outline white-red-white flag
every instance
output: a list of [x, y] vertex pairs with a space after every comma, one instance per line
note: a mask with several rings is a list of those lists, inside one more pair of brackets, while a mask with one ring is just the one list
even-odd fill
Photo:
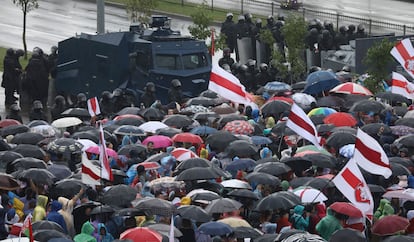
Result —
[[175, 229], [174, 222], [174, 217], [172, 214], [171, 218], [170, 229], [169, 234], [168, 238], [169, 236], [169, 242], [174, 242], [175, 240], [174, 227]]
[[302, 109], [297, 104], [293, 103], [290, 112], [286, 125], [288, 127], [298, 134], [304, 138], [309, 141], [317, 147], [321, 149], [323, 148], [320, 145], [320, 139], [321, 139], [318, 135], [317, 129], [311, 120]]
[[88, 111], [91, 116], [91, 117], [99, 115], [101, 113], [99, 103], [97, 97], [94, 97], [87, 100]]
[[407, 38], [398, 42], [392, 49], [390, 53], [391, 53], [393, 57], [397, 60], [406, 71], [409, 74], [414, 78], [414, 49], [411, 42], [409, 38]]
[[359, 208], [366, 217], [371, 220], [373, 215], [374, 202], [369, 188], [361, 172], [354, 159], [350, 159], [344, 168], [334, 177], [332, 181], [341, 193], [352, 203], [358, 208]]
[[105, 141], [103, 128], [101, 122], [99, 125], [99, 142], [100, 152], [99, 159], [101, 167], [101, 178], [111, 181], [113, 181], [113, 177], [111, 167], [110, 169], [109, 159], [106, 150], [106, 143]]
[[389, 160], [382, 147], [375, 139], [360, 129], [358, 129], [357, 134], [357, 138], [355, 144], [355, 148], [353, 157], [359, 166], [368, 172], [375, 174], [384, 176], [385, 178], [389, 178], [392, 174], [390, 166]]
[[82, 157], [82, 163], [81, 172], [82, 170], [81, 177], [82, 183], [90, 185], [100, 185], [101, 183], [100, 177], [101, 175], [101, 168], [95, 165], [92, 161], [88, 159], [86, 154], [87, 153], [83, 152]]
[[223, 69], [217, 64], [213, 64], [211, 73], [210, 78], [208, 89], [215, 92], [222, 97], [235, 103], [242, 104], [246, 106], [250, 106], [254, 109], [258, 109], [258, 106], [253, 102], [252, 97], [245, 89], [245, 88], [240, 82], [237, 77]]
[[392, 74], [392, 81], [391, 92], [394, 93], [399, 94], [409, 99], [414, 99], [414, 83], [410, 82], [402, 75], [398, 73], [394, 72]]

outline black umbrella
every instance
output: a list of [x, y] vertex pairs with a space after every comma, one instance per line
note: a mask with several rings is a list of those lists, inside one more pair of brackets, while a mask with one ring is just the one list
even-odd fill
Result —
[[222, 129], [225, 125], [226, 123], [237, 120], [245, 120], [245, 117], [239, 114], [223, 114], [225, 115], [220, 115], [220, 117], [218, 121], [217, 122], [219, 126], [218, 125], [218, 129]]
[[171, 127], [179, 128], [183, 128], [188, 126], [192, 124], [193, 122], [193, 120], [187, 116], [178, 114], [173, 114], [175, 115], [170, 115], [166, 117], [165, 118], [162, 122], [167, 125]]
[[43, 160], [46, 155], [45, 151], [39, 147], [35, 145], [24, 144], [20, 144], [15, 147], [11, 150], [18, 153], [25, 157], [31, 157]]
[[225, 151], [230, 155], [233, 156], [237, 156], [241, 158], [245, 157], [249, 157], [256, 154], [258, 150], [256, 146], [252, 144], [247, 141], [243, 140], [238, 140], [231, 142], [227, 147]]
[[344, 228], [344, 229], [337, 230], [337, 231], [333, 233], [329, 241], [334, 242], [347, 242], [351, 241], [360, 242], [366, 242], [366, 239], [363, 233], [359, 231], [352, 229], [348, 228]]
[[312, 162], [311, 160], [304, 157], [289, 157], [287, 158], [282, 160], [281, 162], [285, 164], [291, 168], [296, 172], [299, 174], [300, 174], [305, 170], [312, 166]]
[[394, 176], [398, 176], [407, 175], [407, 176], [411, 175], [411, 173], [409, 169], [402, 165], [397, 163], [390, 163], [390, 167]]
[[201, 158], [191, 158], [181, 162], [176, 168], [177, 171], [180, 171], [185, 170], [190, 168], [199, 167], [209, 167], [211, 166], [211, 162], [209, 160]]
[[233, 230], [234, 233], [236, 238], [249, 238], [254, 239], [260, 237], [263, 233], [258, 230], [251, 227], [234, 227]]
[[316, 178], [315, 176], [315, 178], [308, 180], [310, 181], [305, 182], [304, 186], [309, 186], [319, 190], [322, 190], [327, 188], [334, 187], [335, 186], [333, 182], [330, 180], [322, 178]]
[[13, 126], [9, 126], [1, 128], [1, 133], [2, 137], [5, 137], [9, 135], [15, 135], [19, 133], [24, 133], [29, 131], [29, 127], [25, 125], [11, 125]]
[[256, 184], [267, 184], [272, 185], [276, 187], [280, 186], [281, 182], [280, 179], [270, 174], [262, 172], [256, 171], [253, 172], [248, 174], [247, 174], [245, 178], [247, 180], [251, 183], [253, 182]]
[[[235, 189], [227, 194], [227, 196], [232, 197], [246, 199], [259, 200], [259, 198], [257, 194], [249, 190], [245, 189]], [[263, 183], [256, 183], [259, 184], [265, 184]], [[267, 173], [266, 175], [268, 175]]]
[[139, 126], [145, 122], [146, 121], [139, 119], [130, 117], [126, 117], [118, 120], [115, 120], [114, 124], [119, 126], [124, 125], [130, 125]]
[[37, 126], [44, 125], [50, 125], [47, 121], [41, 120], [33, 120], [31, 121], [26, 125], [30, 128]]
[[285, 174], [292, 170], [287, 164], [280, 162], [265, 162], [267, 163], [258, 164], [254, 169], [255, 172], [261, 172], [269, 174], [275, 176], [279, 176], [283, 174]]
[[409, 159], [407, 159], [400, 157], [390, 157], [389, 159], [390, 163], [396, 163], [402, 165], [407, 168], [414, 167], [414, 163]]
[[161, 121], [164, 117], [165, 115], [159, 109], [153, 108], [145, 108], [147, 109], [140, 110], [139, 115], [143, 117], [145, 120], [150, 121]]
[[20, 154], [16, 152], [12, 151], [0, 151], [0, 169], [1, 171], [5, 171], [8, 164], [13, 161], [19, 158], [20, 158], [24, 157]]
[[129, 156], [131, 152], [133, 152], [137, 154], [140, 154], [142, 152], [146, 152], [146, 146], [138, 144], [130, 144], [123, 146], [117, 151], [118, 155], [125, 155]]
[[328, 96], [324, 96], [317, 100], [317, 105], [320, 107], [329, 107], [338, 108], [343, 107], [345, 102], [344, 99], [341, 98], [337, 96], [330, 95]]
[[[151, 224], [144, 226], [149, 228], [159, 233], [164, 236], [167, 236], [167, 239], [170, 233], [171, 225], [167, 224], [155, 223], [157, 224]], [[177, 228], [174, 226], [173, 225], [174, 236], [175, 238], [179, 238], [179, 237], [183, 236], [182, 232]]]
[[28, 157], [22, 157], [24, 158], [19, 158], [8, 164], [7, 167], [6, 172], [9, 173], [16, 172], [14, 171], [21, 170], [25, 170], [31, 168], [37, 168], [46, 169], [47, 167], [46, 163], [42, 160], [36, 158]]
[[47, 149], [49, 151], [58, 154], [69, 154], [78, 153], [82, 152], [83, 145], [79, 142], [72, 138], [58, 138], [48, 144]]
[[184, 132], [180, 129], [169, 127], [165, 128], [162, 128], [157, 130], [156, 133], [158, 135], [162, 135], [167, 136], [171, 138], [175, 135], [179, 133], [180, 133]]
[[261, 164], [269, 162], [280, 162], [278, 158], [275, 156], [271, 157], [267, 157], [262, 159], [257, 160], [256, 162], [257, 164]]
[[87, 131], [80, 131], [82, 132], [77, 132], [73, 133], [72, 137], [75, 139], [87, 139], [93, 141], [95, 143], [99, 143], [99, 137], [94, 134], [94, 133]]
[[200, 192], [190, 196], [191, 200], [193, 201], [197, 201], [201, 200], [206, 201], [210, 201], [215, 200], [221, 198], [221, 196], [216, 193], [206, 192], [208, 191], [202, 190], [205, 192]]
[[61, 113], [61, 115], [64, 117], [78, 117], [82, 119], [83, 118], [89, 118], [91, 117], [87, 109], [83, 108], [70, 108]]
[[351, 134], [356, 135], [357, 131], [355, 128], [344, 126], [339, 126], [341, 127], [336, 127], [331, 130], [332, 133], [347, 133]]
[[310, 116], [311, 121], [316, 125], [319, 125], [324, 123], [324, 121], [322, 120], [324, 120], [326, 116], [322, 114], [318, 115], [314, 115]]
[[389, 237], [383, 236], [385, 237], [387, 237], [382, 240], [382, 242], [413, 242], [414, 240], [414, 238], [412, 236], [406, 235], [394, 235], [392, 236], [387, 236]]
[[40, 134], [36, 133], [25, 132], [27, 133], [19, 133], [14, 136], [11, 141], [11, 143], [16, 144], [30, 144], [35, 145], [39, 142], [45, 138]]
[[141, 129], [136, 126], [132, 125], [122, 125], [115, 129], [113, 133], [117, 135], [121, 135], [136, 136], [145, 136], [145, 132]]
[[60, 196], [65, 197], [69, 199], [71, 199], [82, 189], [86, 190], [87, 186], [83, 184], [81, 180], [73, 179], [74, 178], [70, 178], [68, 179], [64, 179], [57, 182], [50, 189], [50, 196], [52, 199], [56, 199]]
[[44, 230], [38, 230], [34, 232], [33, 236], [35, 240], [40, 241], [49, 241], [50, 239], [57, 238], [71, 239], [70, 236], [64, 233], [55, 230], [51, 230], [48, 229]]
[[52, 221], [45, 220], [41, 220], [39, 221], [33, 222], [32, 227], [33, 231], [35, 232], [39, 230], [54, 230], [62, 233], [66, 233], [65, 232], [61, 226], [57, 223]]
[[218, 104], [216, 99], [207, 97], [203, 97], [201, 96], [199, 97], [195, 97], [190, 99], [186, 102], [186, 106], [196, 105], [200, 105], [205, 107], [216, 106]]
[[116, 216], [125, 217], [130, 217], [141, 216], [150, 215], [150, 213], [148, 213], [142, 210], [135, 208], [125, 208], [118, 210], [112, 215]]
[[90, 217], [90, 214], [85, 212], [88, 211], [86, 210], [92, 209], [97, 206], [101, 205], [101, 203], [91, 201], [89, 202], [83, 203], [75, 207], [72, 213], [74, 218], [74, 224], [75, 230], [77, 234], [81, 232], [81, 228], [84, 222], [89, 221]]
[[229, 144], [230, 143], [234, 141], [238, 140], [238, 138], [229, 132], [225, 131], [220, 131], [218, 132], [217, 132], [208, 136], [206, 140], [206, 143], [209, 144], [210, 148], [215, 151], [220, 152], [224, 151]]
[[312, 154], [307, 154], [303, 156], [305, 158], [311, 161], [313, 166], [319, 167], [322, 168], [333, 168], [337, 166], [337, 160], [332, 155], [328, 155], [323, 153], [310, 153]]
[[408, 99], [402, 95], [396, 93], [388, 92], [380, 92], [376, 94], [375, 93], [375, 97], [388, 101], [391, 105], [394, 105], [398, 103], [405, 103], [409, 106], [412, 102]]
[[90, 214], [92, 215], [103, 214], [111, 214], [115, 212], [114, 208], [110, 207], [112, 206], [104, 205], [100, 205], [96, 207], [95, 207], [92, 209]]
[[48, 166], [47, 169], [49, 171], [56, 177], [56, 181], [59, 181], [69, 177], [72, 175], [72, 172], [66, 164], [56, 162], [53, 164]]
[[386, 191], [387, 190], [383, 187], [379, 185], [375, 184], [368, 184], [368, 186], [370, 190], [371, 193], [385, 193]]
[[369, 123], [371, 124], [367, 124], [361, 127], [361, 131], [362, 130], [371, 136], [376, 137], [374, 136], [379, 136], [383, 134], [391, 134], [392, 132], [391, 128], [387, 125], [382, 123]]
[[344, 108], [348, 110], [355, 104], [360, 101], [368, 100], [370, 97], [371, 96], [360, 95], [352, 94], [348, 94], [344, 96], [344, 98], [345, 102], [343, 107], [341, 108]]
[[279, 136], [292, 135], [296, 134], [295, 132], [288, 127], [286, 126], [286, 122], [278, 122], [271, 130], [271, 132]]
[[349, 111], [352, 112], [363, 112], [367, 113], [371, 112], [375, 113], [379, 113], [386, 108], [385, 107], [382, 103], [372, 100], [363, 100], [357, 102], [353, 105], [352, 106]]
[[221, 198], [214, 200], [209, 204], [207, 206], [205, 209], [205, 210], [208, 214], [221, 213], [229, 212], [237, 210], [241, 207], [242, 207], [242, 204], [239, 202], [235, 200], [228, 198]]
[[205, 123], [209, 120], [212, 120], [220, 118], [220, 115], [214, 112], [202, 112], [194, 114], [193, 119], [199, 121], [201, 123]]
[[330, 146], [336, 149], [338, 149], [345, 145], [350, 144], [355, 144], [356, 138], [356, 136], [352, 134], [344, 132], [338, 132], [330, 135], [326, 141], [326, 145]]
[[16, 190], [20, 188], [20, 186], [19, 184], [11, 175], [3, 173], [0, 173], [0, 189], [3, 190], [9, 191], [10, 190]]
[[301, 204], [301, 202], [300, 198], [293, 193], [291, 192], [286, 191], [283, 191], [279, 192], [273, 193], [267, 196], [260, 200], [256, 206], [255, 210], [262, 211], [274, 210], [279, 209], [289, 209], [299, 204]]
[[194, 168], [190, 168], [183, 171], [178, 175], [177, 174], [176, 180], [180, 181], [180, 180], [184, 181], [199, 180], [205, 180], [214, 179], [220, 177], [220, 176], [216, 169], [215, 169], [211, 167], [192, 167]]
[[303, 186], [308, 182], [309, 182], [309, 181], [314, 179], [314, 177], [296, 177], [292, 179], [289, 183], [290, 186], [294, 189], [298, 187]]
[[282, 101], [271, 101], [267, 103], [266, 103], [261, 107], [261, 111], [264, 116], [269, 116], [269, 115], [273, 116], [277, 119], [279, 118], [280, 114], [290, 110], [290, 108], [291, 108], [289, 103]]
[[408, 108], [403, 106], [393, 106], [393, 110], [397, 116], [401, 116], [402, 117], [408, 112]]
[[134, 206], [136, 208], [143, 211], [146, 211], [153, 215], [157, 215], [169, 217], [176, 212], [176, 208], [175, 207], [171, 202], [157, 198], [145, 198], [138, 200]]
[[274, 242], [279, 240], [276, 240], [279, 235], [277, 234], [265, 234], [261, 235], [261, 236], [254, 239], [252, 240], [255, 242]]
[[124, 108], [118, 112], [117, 111], [117, 115], [121, 115], [128, 114], [138, 115], [140, 110], [140, 108], [136, 107], [126, 107]]
[[395, 125], [404, 125], [409, 127], [414, 128], [414, 118], [400, 118], [402, 119], [398, 119], [395, 123]]
[[53, 184], [55, 177], [54, 175], [45, 169], [35, 168], [31, 168], [26, 170], [20, 171], [16, 174], [16, 178], [19, 179], [25, 179], [32, 180], [35, 184], [49, 185]]
[[189, 206], [182, 206], [178, 207], [178, 213], [182, 218], [187, 219], [194, 220], [194, 221], [203, 223], [206, 222], [211, 221], [212, 217], [204, 210], [201, 207], [192, 205], [187, 205]]
[[319, 135], [328, 135], [335, 127], [334, 125], [330, 124], [321, 124], [317, 125], [317, 130]]
[[414, 146], [414, 134], [410, 134], [410, 135], [403, 136], [394, 141], [394, 144], [398, 147], [399, 147], [403, 146], [409, 148], [413, 148]]
[[111, 187], [104, 193], [103, 198], [103, 203], [117, 207], [129, 207], [132, 201], [136, 198], [137, 192], [134, 188], [131, 187], [126, 185], [120, 184], [121, 185], [116, 185]]

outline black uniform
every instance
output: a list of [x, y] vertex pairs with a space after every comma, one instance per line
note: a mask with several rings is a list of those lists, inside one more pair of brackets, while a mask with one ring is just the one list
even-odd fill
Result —
[[15, 92], [18, 88], [19, 82], [19, 77], [21, 73], [22, 68], [18, 60], [18, 56], [16, 59], [16, 55], [13, 49], [8, 49], [3, 61], [4, 70], [2, 80], [3, 80], [1, 84], [5, 89], [5, 103], [6, 105], [10, 105], [14, 103], [17, 99], [14, 95], [14, 90]]
[[48, 77], [49, 73], [46, 64], [42, 55], [34, 53], [28, 64], [26, 68], [26, 79], [23, 88], [27, 90], [32, 100], [41, 100], [43, 104], [46, 102], [48, 95], [49, 80]]

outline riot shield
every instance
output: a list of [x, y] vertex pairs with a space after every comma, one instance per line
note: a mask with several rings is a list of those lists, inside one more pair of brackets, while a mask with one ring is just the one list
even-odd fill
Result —
[[240, 39], [237, 39], [237, 46], [238, 62], [242, 64], [246, 64], [248, 59], [252, 59], [254, 58], [253, 54], [252, 43], [252, 38], [248, 37], [244, 37]]

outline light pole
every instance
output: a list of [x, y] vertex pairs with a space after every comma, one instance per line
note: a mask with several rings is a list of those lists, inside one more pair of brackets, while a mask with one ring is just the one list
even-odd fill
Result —
[[105, 15], [104, 4], [104, 0], [96, 0], [97, 6], [97, 33], [105, 33]]

